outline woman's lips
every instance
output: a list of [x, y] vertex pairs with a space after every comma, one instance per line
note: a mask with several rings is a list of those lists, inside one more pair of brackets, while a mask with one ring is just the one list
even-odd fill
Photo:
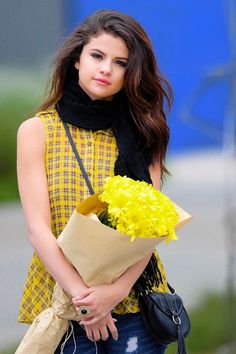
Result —
[[95, 78], [95, 82], [96, 81], [102, 84], [106, 85], [110, 85], [110, 82], [104, 79], [100, 78]]

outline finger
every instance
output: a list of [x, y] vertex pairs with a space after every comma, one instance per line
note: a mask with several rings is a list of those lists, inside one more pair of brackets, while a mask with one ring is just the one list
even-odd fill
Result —
[[[76, 311], [78, 312], [82, 311], [81, 314], [82, 315], [86, 315], [90, 314], [90, 317], [92, 312], [94, 313], [93, 308], [93, 306], [92, 306], [88, 303], [83, 302], [83, 305], [79, 306], [76, 304], [74, 304]], [[95, 312], [96, 314], [96, 311]]]
[[91, 326], [95, 325], [102, 319], [99, 317], [92, 317], [91, 319], [91, 315], [89, 318], [83, 318], [83, 319], [80, 323], [82, 324], [80, 325]]
[[113, 318], [112, 320], [108, 322], [107, 326], [109, 330], [110, 334], [111, 332], [112, 337], [114, 340], [118, 340], [118, 331], [114, 323]]
[[80, 292], [81, 293], [76, 296], [72, 298], [72, 301], [78, 300], [82, 299], [87, 296], [93, 292], [93, 289], [91, 288], [87, 288], [89, 289], [86, 289]]
[[77, 307], [84, 306], [89, 306], [91, 303], [91, 299], [89, 297], [89, 295], [87, 296], [82, 299], [72, 300], [74, 305]]
[[90, 320], [94, 317], [91, 317], [91, 315], [87, 315], [88, 316], [86, 319], [86, 315], [82, 315], [79, 313], [78, 314], [80, 318], [80, 324], [83, 326], [88, 324], [83, 322], [87, 322], [85, 321]]
[[109, 335], [108, 331], [106, 326], [105, 326], [101, 328], [100, 327], [100, 331], [101, 339], [105, 341], [108, 339]]
[[100, 332], [97, 328], [93, 328], [92, 330], [93, 336], [93, 340], [95, 341], [99, 341], [101, 339]]
[[93, 298], [92, 294], [88, 294], [87, 296], [82, 299], [79, 299], [73, 300], [74, 305], [78, 307], [83, 306], [91, 306], [92, 303], [94, 303], [94, 296]]
[[91, 341], [93, 341], [93, 334], [91, 328], [87, 327], [84, 327], [86, 331], [87, 338]]
[[91, 302], [90, 298], [89, 300], [89, 295], [87, 296], [82, 299], [72, 299], [72, 303], [76, 306], [78, 307], [83, 306], [89, 305]]

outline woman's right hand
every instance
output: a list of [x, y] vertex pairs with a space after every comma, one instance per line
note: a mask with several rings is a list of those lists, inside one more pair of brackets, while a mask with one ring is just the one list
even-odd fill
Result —
[[85, 329], [87, 336], [90, 341], [98, 341], [101, 339], [106, 341], [111, 333], [113, 339], [116, 340], [118, 339], [118, 331], [115, 325], [116, 320], [112, 317], [111, 313], [107, 315], [95, 324], [93, 325], [83, 325], [84, 330]]

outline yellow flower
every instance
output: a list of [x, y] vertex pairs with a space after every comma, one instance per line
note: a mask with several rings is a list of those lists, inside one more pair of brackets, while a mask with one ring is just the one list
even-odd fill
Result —
[[104, 188], [104, 190], [99, 197], [101, 201], [107, 203], [108, 221], [111, 226], [120, 232], [131, 236], [131, 241], [135, 239], [135, 237], [159, 237], [166, 236], [166, 241], [168, 242], [174, 239], [177, 239], [174, 228], [178, 221], [178, 214], [172, 201], [165, 195], [158, 190], [154, 189], [152, 185], [145, 182], [137, 181], [127, 177], [116, 176], [107, 178]]

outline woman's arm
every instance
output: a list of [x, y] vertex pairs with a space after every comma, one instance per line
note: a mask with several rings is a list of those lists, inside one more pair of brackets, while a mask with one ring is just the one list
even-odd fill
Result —
[[59, 247], [51, 230], [50, 212], [46, 173], [45, 168], [45, 132], [43, 124], [39, 118], [34, 117], [22, 123], [18, 130], [17, 141], [17, 170], [19, 190], [23, 209], [28, 229], [29, 238], [33, 247], [52, 276], [66, 292], [73, 297], [88, 287], [83, 282], [79, 274], [66, 259]]
[[[76, 296], [85, 290], [87, 287], [78, 273], [75, 269], [67, 260], [59, 247], [51, 230], [51, 223], [50, 210], [45, 163], [45, 131], [40, 118], [34, 117], [22, 123], [18, 131], [17, 140], [17, 170], [19, 190], [23, 209], [26, 220], [30, 242], [51, 275], [66, 292], [72, 296]], [[114, 339], [118, 337], [118, 332], [110, 313], [107, 313], [103, 319], [94, 326], [87, 327], [86, 332], [89, 339], [100, 339], [100, 332], [104, 337], [108, 336], [108, 329]]]

